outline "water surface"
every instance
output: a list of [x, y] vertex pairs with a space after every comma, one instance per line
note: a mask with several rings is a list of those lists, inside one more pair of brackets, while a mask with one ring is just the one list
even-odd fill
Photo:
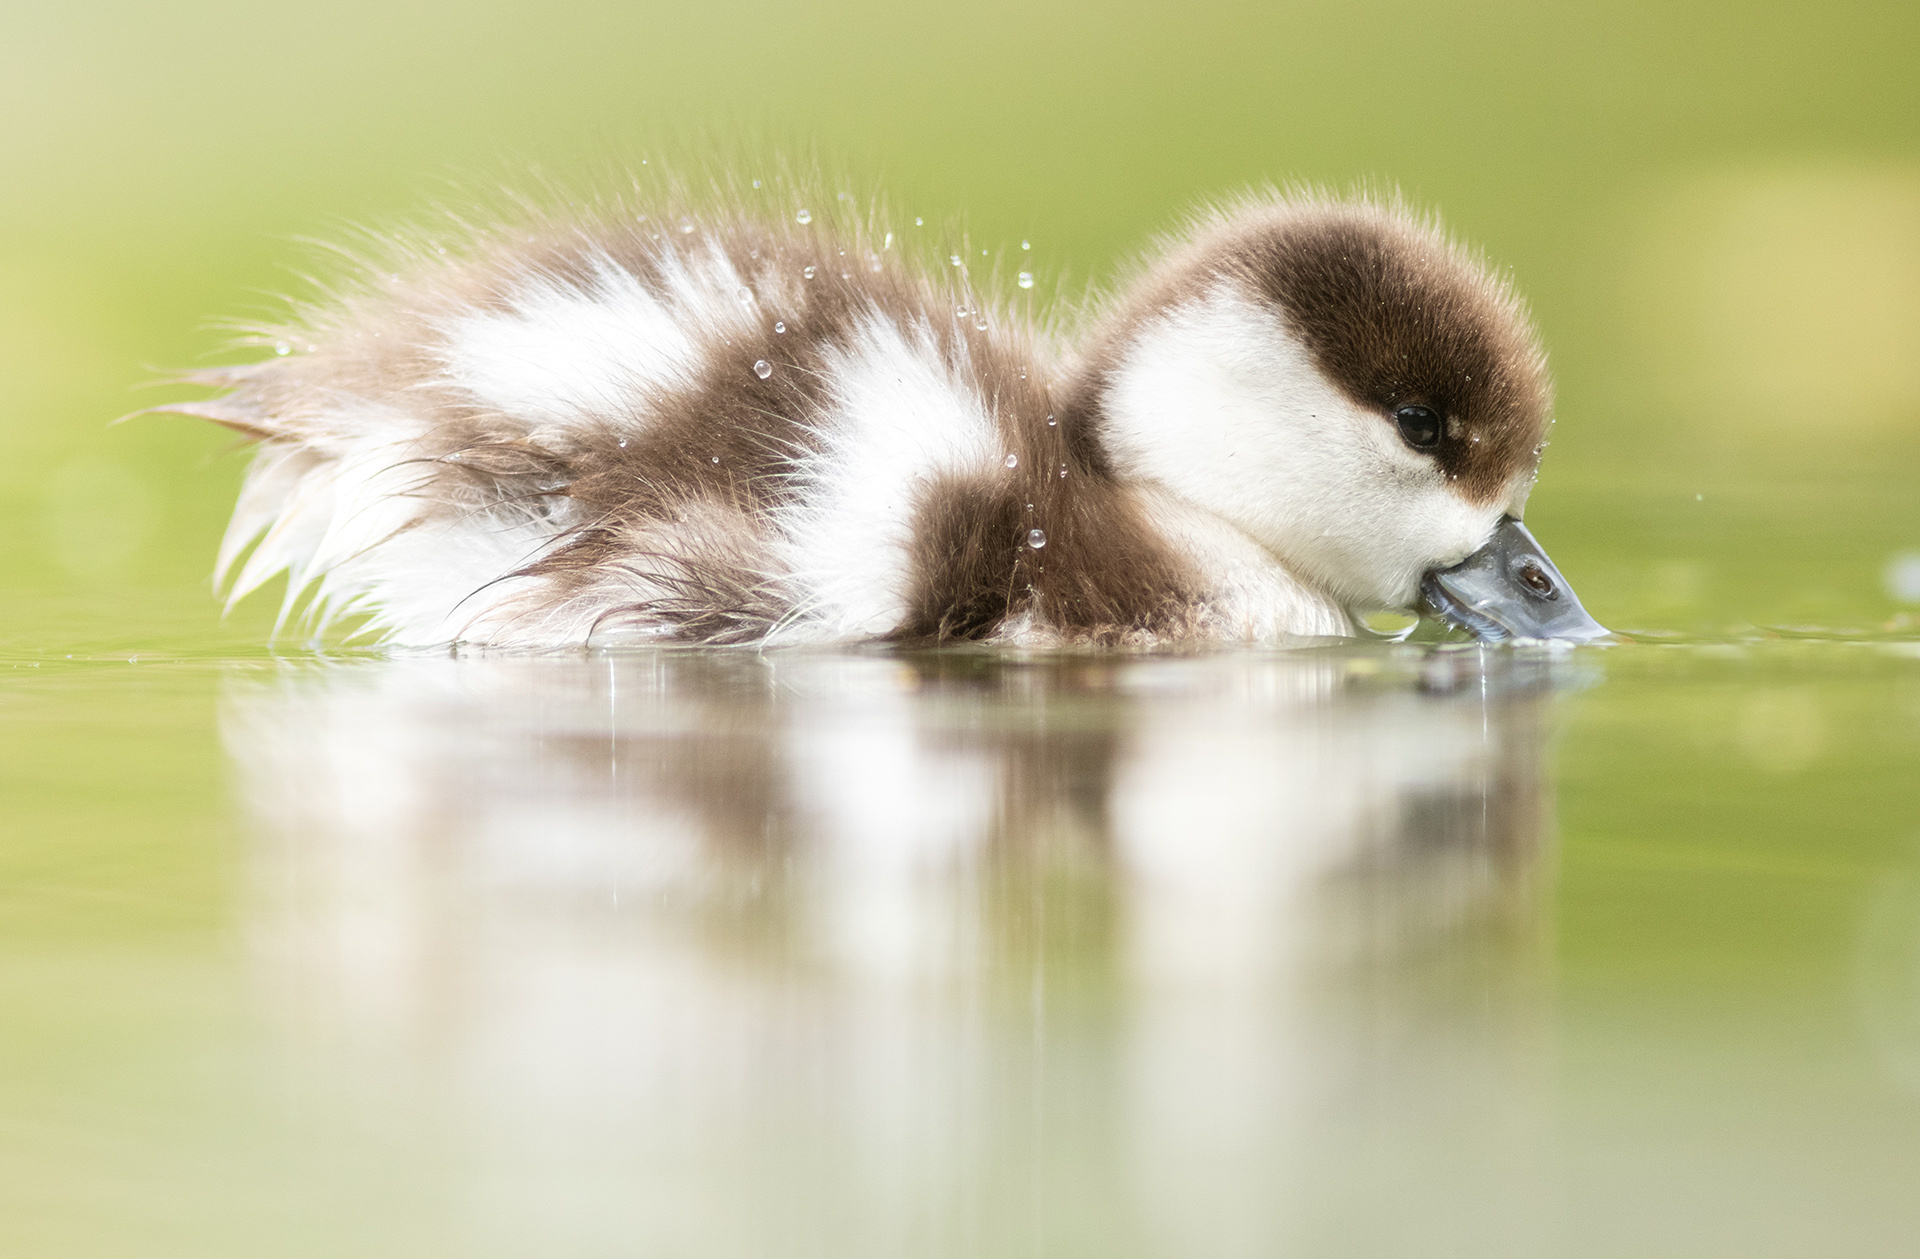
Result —
[[704, 652], [512, 658], [12, 654], [1, 667], [0, 978], [0, 1249], [68, 1255], [1895, 1255], [1920, 1234], [1919, 644], [1755, 639], [1560, 653], [1376, 647], [1150, 658]]

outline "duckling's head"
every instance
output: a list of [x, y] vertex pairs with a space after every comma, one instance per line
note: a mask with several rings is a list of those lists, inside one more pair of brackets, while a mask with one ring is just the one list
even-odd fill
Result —
[[[1519, 524], [1551, 423], [1551, 385], [1537, 333], [1511, 286], [1425, 219], [1392, 202], [1304, 197], [1264, 197], [1215, 213], [1150, 271], [1109, 323], [1087, 368], [1095, 418], [1089, 452], [1122, 476], [1154, 483], [1234, 523], [1302, 575], [1355, 609], [1412, 608], [1421, 600], [1484, 637], [1596, 637], [1602, 634]], [[1500, 571], [1462, 592], [1460, 572]]]

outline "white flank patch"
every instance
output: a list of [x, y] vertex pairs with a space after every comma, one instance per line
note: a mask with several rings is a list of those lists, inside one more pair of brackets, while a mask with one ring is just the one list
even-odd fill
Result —
[[819, 425], [821, 449], [796, 464], [800, 492], [792, 505], [778, 509], [773, 517], [784, 538], [787, 568], [808, 598], [794, 622], [774, 636], [781, 641], [833, 641], [883, 634], [897, 627], [904, 617], [909, 583], [913, 512], [923, 492], [940, 476], [987, 471], [998, 463], [994, 422], [977, 394], [947, 370], [928, 330], [902, 329], [874, 313], [861, 325], [848, 350], [830, 353], [827, 366], [833, 401]]
[[691, 258], [669, 255], [662, 259], [664, 292], [656, 297], [635, 276], [604, 257], [595, 262], [592, 284], [583, 288], [542, 276], [530, 277], [513, 296], [510, 313], [465, 315], [446, 326], [443, 380], [487, 406], [537, 425], [562, 425], [590, 415], [615, 415], [640, 409], [651, 395], [684, 382], [697, 366], [702, 335], [740, 322], [739, 277], [717, 248]]
[[1160, 486], [1237, 526], [1301, 575], [1343, 602], [1365, 607], [1405, 606], [1415, 598], [1420, 575], [1429, 567], [1457, 562], [1484, 542], [1501, 515], [1502, 506], [1476, 507], [1454, 493], [1434, 461], [1407, 448], [1386, 418], [1360, 409], [1320, 373], [1277, 313], [1223, 284], [1204, 299], [1171, 312], [1139, 334], [1108, 396], [1110, 446], [1124, 474]]

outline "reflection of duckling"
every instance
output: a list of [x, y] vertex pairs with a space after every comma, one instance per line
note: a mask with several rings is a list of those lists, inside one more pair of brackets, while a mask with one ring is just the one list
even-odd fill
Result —
[[184, 406], [261, 441], [222, 553], [236, 596], [287, 570], [294, 597], [311, 587], [318, 619], [363, 611], [392, 642], [548, 645], [643, 638], [720, 642], [983, 639], [1015, 643], [1241, 641], [1354, 633], [1352, 609], [1411, 606], [1422, 594], [1477, 633], [1585, 638], [1600, 633], [1517, 523], [1549, 424], [1549, 382], [1533, 329], [1510, 290], [1429, 223], [1381, 202], [1261, 195], [1204, 218], [1095, 319], [1077, 351], [1056, 348], [1025, 305], [978, 293], [959, 254], [933, 274], [902, 259], [893, 233], [854, 223], [626, 208], [484, 232], [453, 253], [433, 244], [374, 274], [359, 291], [271, 333], [278, 357], [202, 377], [230, 391], [220, 400]]

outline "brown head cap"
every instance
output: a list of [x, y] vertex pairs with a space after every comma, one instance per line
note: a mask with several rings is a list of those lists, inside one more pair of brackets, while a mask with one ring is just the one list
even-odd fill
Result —
[[1463, 497], [1489, 504], [1507, 495], [1516, 476], [1535, 467], [1551, 418], [1551, 385], [1538, 337], [1523, 305], [1506, 281], [1453, 241], [1430, 219], [1418, 217], [1395, 201], [1298, 196], [1258, 198], [1231, 208], [1205, 224], [1183, 258], [1170, 259], [1189, 284], [1204, 277], [1233, 278], [1279, 310], [1289, 328], [1302, 340], [1322, 373], [1358, 404], [1391, 425], [1394, 409], [1415, 404], [1433, 409], [1445, 422], [1434, 456]]

